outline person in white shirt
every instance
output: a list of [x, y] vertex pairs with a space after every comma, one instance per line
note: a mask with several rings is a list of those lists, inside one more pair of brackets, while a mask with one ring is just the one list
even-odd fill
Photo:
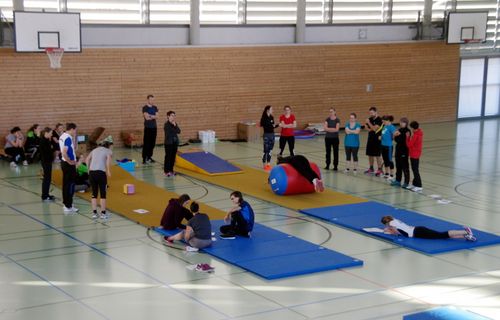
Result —
[[77, 213], [78, 209], [73, 206], [73, 196], [75, 187], [76, 171], [76, 151], [74, 141], [76, 133], [76, 124], [72, 123], [68, 123], [66, 126], [66, 131], [59, 137], [59, 144], [61, 152], [61, 168], [63, 173], [62, 194], [63, 195], [64, 213]]
[[394, 218], [388, 215], [381, 218], [381, 223], [385, 225], [384, 231], [389, 234], [400, 235], [411, 238], [432, 239], [436, 239], [463, 238], [469, 241], [476, 241], [476, 237], [473, 235], [472, 230], [468, 227], [464, 225], [464, 230], [450, 230], [442, 232], [436, 231], [423, 226], [412, 226], [407, 224], [400, 220]]

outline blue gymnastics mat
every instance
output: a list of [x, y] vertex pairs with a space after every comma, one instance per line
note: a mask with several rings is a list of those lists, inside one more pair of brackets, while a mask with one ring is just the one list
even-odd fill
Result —
[[468, 311], [451, 307], [440, 307], [436, 308], [417, 313], [403, 316], [403, 320], [490, 320], [492, 319]]
[[397, 245], [405, 247], [427, 254], [435, 254], [478, 247], [496, 244], [500, 244], [500, 236], [493, 234], [473, 229], [473, 232], [477, 239], [477, 242], [470, 242], [463, 239], [443, 239], [436, 240], [409, 238], [381, 233], [373, 233], [364, 231], [363, 228], [373, 228], [371, 227], [384, 228], [380, 221], [383, 215], [390, 215], [411, 225], [418, 226], [424, 226], [439, 231], [445, 231], [455, 229], [462, 230], [463, 226], [408, 210], [400, 209], [380, 203], [370, 201], [362, 203], [307, 209], [301, 210], [302, 213], [325, 220], [334, 224], [367, 234], [385, 240], [387, 240]]
[[242, 170], [234, 165], [223, 159], [209, 152], [200, 151], [198, 152], [191, 152], [179, 153], [178, 156], [183, 159], [190, 163], [194, 166], [204, 171], [208, 174], [221, 174], [240, 173]]
[[[204, 252], [222, 260], [240, 267], [266, 279], [271, 280], [325, 271], [363, 265], [362, 261], [298, 238], [257, 223], [254, 226], [251, 238], [238, 237], [233, 240], [220, 239], [219, 227], [224, 224], [222, 220], [211, 221], [213, 230], [216, 238], [211, 247], [201, 250]], [[153, 229], [163, 235], [172, 235], [177, 233], [181, 230], [168, 231], [158, 228]]]

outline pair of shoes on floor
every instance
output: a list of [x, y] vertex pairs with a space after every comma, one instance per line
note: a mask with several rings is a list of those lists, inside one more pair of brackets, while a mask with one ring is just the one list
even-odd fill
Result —
[[63, 212], [66, 214], [74, 214], [78, 213], [79, 209], [73, 206], [69, 208], [65, 206], [63, 206]]
[[473, 233], [470, 227], [466, 226], [463, 227], [466, 232], [466, 236], [465, 234], [464, 237], [467, 241], [475, 242], [477, 239], [473, 234]]
[[42, 198], [42, 201], [47, 202], [54, 202], [55, 200], [55, 196], [51, 195], [46, 196], [48, 197]]
[[402, 187], [401, 183], [399, 182], [401, 181], [393, 180], [391, 182], [391, 186]]
[[92, 215], [92, 219], [99, 219], [99, 218], [103, 220], [108, 220], [110, 216], [108, 215], [110, 214], [104, 213], [100, 213], [100, 214], [96, 212], [95, 211]]
[[414, 187], [410, 189], [410, 190], [414, 192], [419, 193], [423, 191], [423, 188], [422, 187], [418, 187], [414, 186]]
[[230, 240], [236, 239], [236, 236], [233, 234], [220, 234], [220, 237], [221, 239]]
[[216, 269], [208, 264], [204, 263], [202, 264], [197, 264], [194, 270], [200, 272], [205, 272], [209, 273], [214, 271]]

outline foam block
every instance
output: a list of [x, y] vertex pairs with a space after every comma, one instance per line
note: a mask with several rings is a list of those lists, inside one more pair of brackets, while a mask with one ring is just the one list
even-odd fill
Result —
[[307, 209], [301, 210], [302, 213], [325, 220], [337, 225], [370, 235], [377, 238], [389, 241], [397, 245], [428, 254], [434, 254], [479, 247], [496, 244], [500, 244], [500, 236], [474, 229], [473, 232], [477, 239], [477, 242], [470, 242], [463, 239], [427, 239], [409, 238], [381, 233], [370, 233], [363, 230], [362, 228], [383, 227], [380, 221], [383, 215], [390, 215], [411, 225], [418, 226], [424, 226], [439, 231], [458, 230], [462, 230], [464, 226], [411, 211], [397, 208], [377, 202], [368, 201], [363, 203]]
[[135, 185], [133, 184], [124, 184], [123, 187], [123, 193], [129, 195], [135, 194]]

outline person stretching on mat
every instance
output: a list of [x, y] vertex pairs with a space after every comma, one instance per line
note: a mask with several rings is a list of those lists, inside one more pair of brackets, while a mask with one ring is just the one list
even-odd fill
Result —
[[308, 159], [301, 155], [293, 155], [295, 156], [283, 157], [278, 157], [278, 164], [286, 163], [291, 165], [297, 172], [305, 178], [312, 184], [314, 185], [315, 191], [320, 192], [324, 192], [324, 186], [322, 181], [316, 172], [312, 169]]
[[381, 218], [381, 223], [385, 225], [384, 232], [395, 235], [400, 235], [411, 238], [432, 239], [464, 238], [468, 241], [476, 241], [476, 237], [473, 235], [472, 230], [468, 227], [464, 225], [464, 230], [450, 230], [442, 232], [436, 231], [423, 226], [410, 226], [403, 222], [388, 215]]
[[230, 198], [234, 205], [228, 212], [223, 221], [229, 225], [220, 226], [220, 230], [221, 234], [220, 237], [224, 239], [235, 239], [236, 235], [249, 238], [250, 237], [250, 233], [253, 229], [254, 223], [254, 213], [251, 207], [248, 202], [244, 201], [241, 191], [235, 191], [231, 193]]
[[180, 232], [175, 235], [168, 237], [163, 238], [168, 242], [178, 241], [183, 240], [188, 244], [186, 247], [186, 251], [197, 251], [200, 249], [206, 248], [212, 244], [211, 235], [211, 224], [208, 215], [199, 212], [199, 206], [197, 202], [192, 202], [190, 206], [190, 210], [194, 216], [189, 220], [185, 230]]
[[190, 199], [189, 195], [183, 194], [177, 199], [170, 199], [168, 204], [165, 210], [161, 220], [161, 226], [166, 230], [182, 229], [186, 229], [186, 226], [181, 223], [183, 219], [189, 220], [193, 218], [193, 214], [185, 207]]

